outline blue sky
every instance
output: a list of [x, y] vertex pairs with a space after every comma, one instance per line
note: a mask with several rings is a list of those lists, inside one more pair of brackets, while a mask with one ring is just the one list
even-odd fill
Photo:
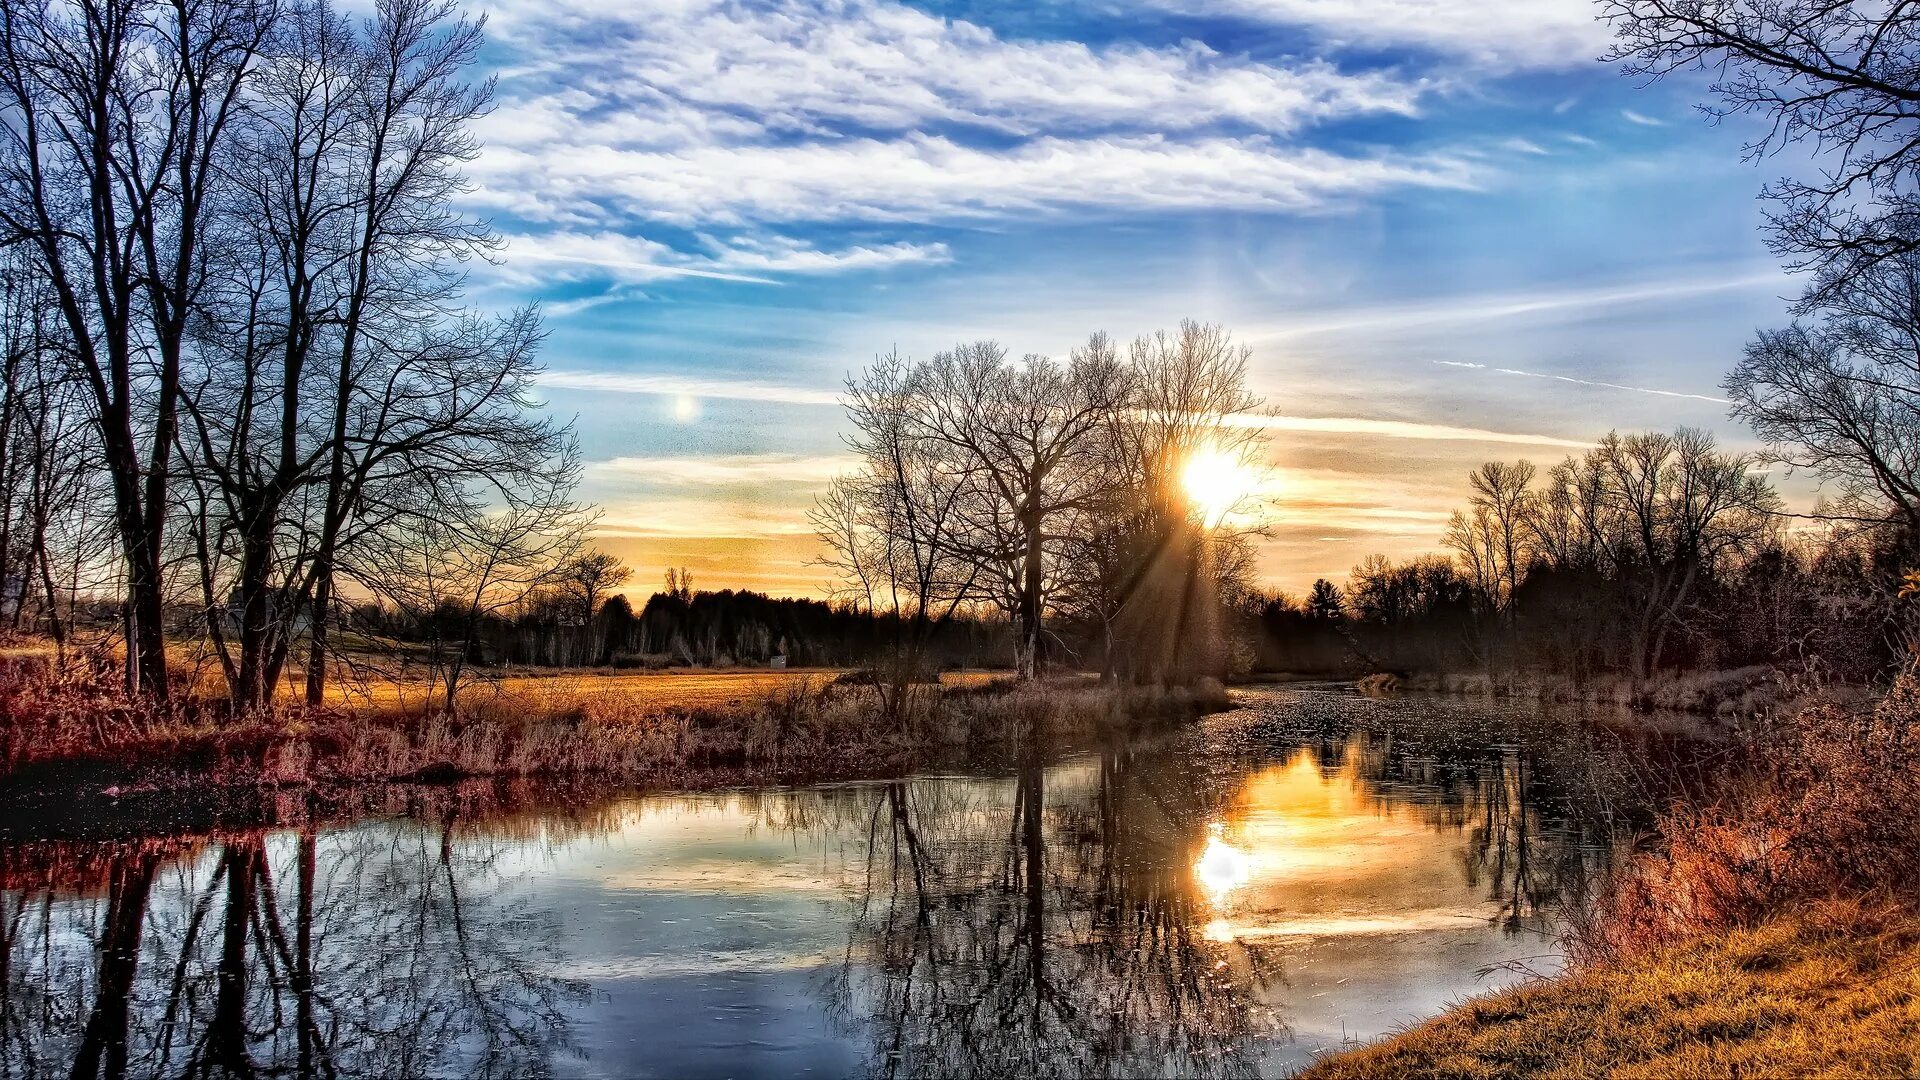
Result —
[[1694, 80], [1641, 86], [1596, 60], [1609, 37], [1585, 0], [1095, 0], [1051, 3], [715, 3], [702, 0], [501, 0], [491, 6], [486, 64], [499, 83], [469, 201], [509, 242], [499, 265], [475, 270], [471, 299], [483, 307], [540, 300], [550, 329], [543, 394], [577, 423], [588, 464], [585, 495], [604, 507], [600, 538], [650, 585], [667, 565], [690, 565], [699, 585], [824, 593], [804, 515], [812, 496], [843, 463], [834, 393], [847, 373], [893, 347], [913, 357], [986, 336], [1021, 352], [1062, 353], [1097, 328], [1124, 339], [1193, 318], [1221, 322], [1255, 349], [1254, 386], [1272, 410], [1273, 532], [1260, 565], [1268, 583], [1297, 591], [1377, 550], [1398, 556], [1434, 549], [1473, 465], [1500, 456], [1549, 462], [1613, 429], [1701, 425], [1742, 446], [1716, 385], [1754, 328], [1781, 323], [1793, 287], [1762, 246], [1757, 189], [1793, 161], [1742, 162], [1743, 123], [1707, 123]]

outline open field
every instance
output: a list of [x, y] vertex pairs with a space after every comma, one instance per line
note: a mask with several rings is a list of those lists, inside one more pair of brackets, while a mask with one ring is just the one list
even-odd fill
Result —
[[[478, 704], [504, 698], [521, 698], [551, 695], [627, 696], [638, 707], [686, 709], [720, 709], [748, 707], [772, 695], [803, 688], [818, 688], [848, 671], [841, 668], [770, 669], [740, 668], [736, 669], [667, 669], [638, 671], [615, 669], [526, 670], [469, 675], [460, 693], [464, 702]], [[329, 687], [329, 703], [380, 706], [417, 703], [425, 698], [427, 683], [397, 677]], [[1010, 673], [991, 671], [959, 671], [942, 674], [941, 685], [951, 688], [982, 685]], [[296, 690], [282, 689], [287, 697], [297, 696]]]

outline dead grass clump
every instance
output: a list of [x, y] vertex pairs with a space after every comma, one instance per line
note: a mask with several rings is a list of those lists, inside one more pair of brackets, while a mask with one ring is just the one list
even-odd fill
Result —
[[1399, 676], [1389, 673], [1376, 673], [1364, 677], [1356, 682], [1355, 689], [1365, 696], [1375, 697], [1390, 695], [1400, 688], [1401, 682]]
[[1757, 926], [1777, 914], [1812, 903], [1864, 899], [1920, 908], [1920, 682], [1908, 675], [1868, 714], [1849, 713], [1833, 706], [1814, 706], [1777, 720], [1755, 734], [1721, 795], [1711, 803], [1673, 807], [1659, 823], [1660, 848], [1629, 863], [1597, 908], [1582, 919], [1576, 943], [1578, 953], [1589, 959], [1610, 959], [1706, 933]]
[[62, 667], [41, 656], [0, 660], [0, 768], [14, 769], [44, 761], [95, 758], [105, 753], [133, 753], [140, 747], [181, 735], [181, 717], [161, 711], [148, 702], [129, 699], [104, 666], [76, 663]]

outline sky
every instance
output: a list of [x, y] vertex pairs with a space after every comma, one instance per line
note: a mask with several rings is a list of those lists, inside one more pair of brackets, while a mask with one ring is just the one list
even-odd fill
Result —
[[468, 299], [481, 308], [540, 302], [548, 331], [540, 393], [557, 414], [575, 419], [601, 546], [626, 560], [644, 593], [673, 565], [691, 569], [696, 586], [824, 596], [833, 585], [805, 516], [815, 493], [848, 464], [837, 394], [847, 376], [892, 349], [914, 358], [987, 337], [1015, 353], [1064, 354], [1096, 329], [1124, 340], [1193, 319], [1221, 323], [1254, 350], [1251, 384], [1270, 412], [1269, 531], [1258, 566], [1262, 584], [1298, 593], [1378, 552], [1397, 558], [1440, 549], [1447, 511], [1465, 502], [1467, 471], [1492, 458], [1552, 463], [1614, 430], [1701, 426], [1735, 449], [1754, 445], [1727, 413], [1718, 383], [1756, 328], [1781, 324], [1795, 286], [1763, 246], [1759, 187], [1794, 162], [1743, 160], [1754, 125], [1703, 116], [1704, 82], [1686, 77], [1646, 86], [1598, 60], [1610, 37], [1587, 0], [966, 0], [731, 3], [685, 0], [493, 0], [481, 67], [498, 81], [466, 203], [507, 241], [497, 263], [474, 268]]

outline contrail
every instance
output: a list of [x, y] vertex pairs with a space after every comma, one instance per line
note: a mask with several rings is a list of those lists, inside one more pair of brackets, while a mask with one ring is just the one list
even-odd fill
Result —
[[1707, 395], [1591, 380], [1555, 374], [1492, 366], [1477, 363], [1439, 360], [1432, 363], [1450, 367], [1487, 371], [1504, 374], [1557, 381], [1584, 386], [1619, 390], [1672, 398], [1687, 399], [1725, 405], [1731, 403], [1728, 399]]
[[1592, 448], [1593, 442], [1550, 436], [1424, 423], [1347, 417], [1302, 417], [1278, 415], [1240, 414], [1228, 418], [1227, 422], [1233, 426], [1258, 427], [1274, 430], [1361, 435], [1427, 441], [1451, 441], [1532, 445], [1576, 449]]

